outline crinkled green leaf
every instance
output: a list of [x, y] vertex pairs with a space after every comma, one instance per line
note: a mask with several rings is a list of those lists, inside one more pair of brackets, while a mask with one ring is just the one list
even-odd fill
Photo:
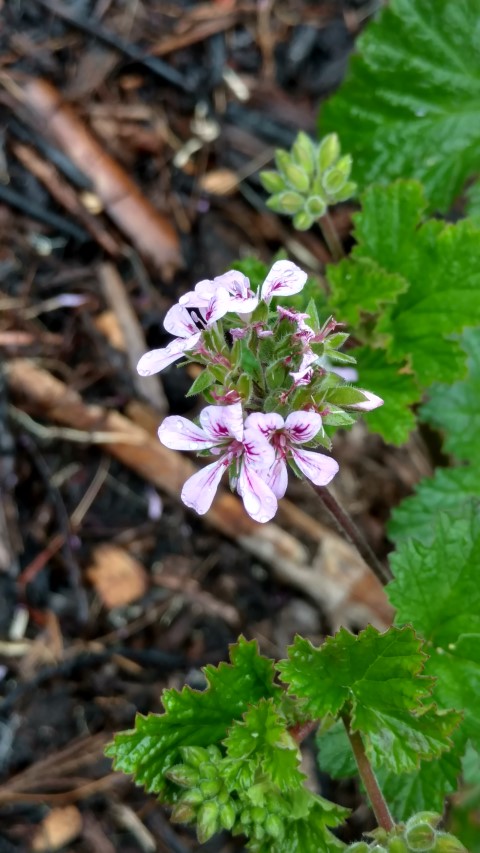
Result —
[[356, 262], [346, 259], [335, 265], [328, 265], [327, 270], [327, 276], [332, 288], [332, 295], [331, 306], [337, 321], [349, 323], [354, 329], [359, 320], [361, 314], [375, 314], [387, 303], [394, 302], [400, 293], [404, 292], [408, 286], [408, 282], [399, 275], [387, 272], [368, 258], [359, 258]]
[[477, 505], [472, 505], [464, 518], [443, 514], [432, 520], [433, 535], [428, 544], [411, 538], [403, 541], [391, 558], [394, 579], [387, 588], [390, 600], [397, 609], [396, 623], [412, 622], [431, 646], [431, 656], [426, 666], [426, 672], [436, 677], [435, 697], [441, 707], [459, 709], [466, 715], [461, 729], [476, 745], [480, 744], [480, 707], [478, 699], [480, 692], [480, 585], [478, 581], [478, 570], [480, 563], [480, 516]]
[[432, 679], [421, 675], [425, 660], [420, 641], [411, 628], [391, 629], [381, 634], [373, 626], [369, 626], [356, 637], [343, 628], [333, 637], [329, 637], [320, 648], [316, 648], [307, 640], [297, 637], [289, 652], [288, 660], [277, 665], [289, 692], [299, 698], [305, 711], [314, 717], [346, 714], [350, 716], [352, 730], [359, 730], [364, 737], [367, 754], [376, 761], [381, 754], [388, 766], [396, 772], [409, 771], [418, 767], [420, 759], [434, 757], [450, 747], [449, 735], [459, 720], [456, 714], [438, 713], [432, 706], [425, 706], [422, 701], [429, 697], [432, 689]]
[[421, 408], [421, 417], [437, 428], [445, 432], [445, 450], [451, 453], [459, 459], [478, 465], [480, 476], [480, 329], [467, 329], [463, 335], [462, 344], [468, 355], [468, 376], [452, 385], [436, 384], [430, 389], [428, 402]]
[[403, 372], [404, 366], [400, 363], [387, 363], [385, 350], [362, 347], [353, 351], [358, 365], [359, 381], [363, 387], [376, 394], [385, 401], [384, 405], [373, 411], [368, 413], [368, 425], [369, 429], [382, 435], [386, 441], [398, 445], [404, 443], [415, 426], [415, 417], [411, 409], [412, 405], [420, 399], [421, 392], [412, 375]]
[[[427, 810], [442, 812], [446, 795], [456, 790], [461, 767], [459, 755], [455, 751], [442, 754], [438, 759], [421, 763], [419, 768], [412, 773], [396, 773], [385, 769], [382, 757], [374, 767], [382, 791], [396, 820], [405, 820], [418, 811]], [[351, 778], [356, 776], [358, 771], [343, 723], [337, 722], [332, 728], [318, 735], [317, 740], [319, 751], [319, 768], [334, 779]]]
[[433, 523], [437, 514], [444, 511], [453, 516], [464, 517], [467, 506], [476, 498], [480, 499], [480, 473], [476, 468], [460, 467], [459, 468], [437, 469], [433, 477], [421, 480], [414, 495], [404, 500], [393, 512], [388, 528], [389, 536], [396, 542], [413, 537], [427, 543], [431, 541], [434, 535]]
[[186, 686], [180, 692], [174, 689], [167, 690], [163, 693], [162, 700], [165, 711], [162, 715], [151, 714], [147, 716], [137, 715], [135, 729], [117, 734], [107, 750], [107, 754], [113, 757], [116, 769], [133, 774], [137, 782], [144, 785], [147, 790], [162, 793], [167, 788], [166, 771], [180, 761], [180, 747], [190, 745], [206, 747], [223, 740], [234, 719], [240, 719], [249, 706], [263, 697], [280, 699], [282, 690], [273, 684], [273, 665], [271, 661], [259, 655], [256, 642], [241, 639], [230, 651], [231, 664], [222, 663], [217, 667], [208, 664], [204, 669], [208, 687], [202, 693]]
[[273, 700], [262, 700], [246, 712], [242, 721], [235, 721], [224, 742], [229, 758], [236, 759], [241, 763], [249, 761], [269, 777], [283, 791], [301, 786], [305, 777], [299, 770], [300, 754], [298, 746], [287, 730], [287, 723], [277, 710]]
[[338, 839], [329, 831], [327, 827], [334, 827], [343, 822], [348, 815], [349, 811], [311, 792], [304, 788], [291, 794], [279, 813], [282, 817], [283, 829], [282, 837], [275, 840], [268, 838], [250, 841], [246, 848], [257, 853], [303, 853], [340, 853], [347, 848], [345, 844]]
[[346, 82], [321, 111], [320, 126], [321, 135], [331, 130], [339, 134], [343, 147], [353, 155], [353, 178], [363, 186], [373, 181], [387, 181], [400, 176], [416, 177], [425, 184], [432, 209], [446, 211], [468, 177], [479, 172], [478, 153], [480, 146], [480, 64], [479, 9], [476, 0], [392, 0], [375, 22], [370, 23], [358, 41], [358, 55], [353, 56]]

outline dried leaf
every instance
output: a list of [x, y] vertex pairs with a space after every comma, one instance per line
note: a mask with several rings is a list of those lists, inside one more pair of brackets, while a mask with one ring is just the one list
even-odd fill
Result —
[[59, 850], [72, 841], [79, 835], [82, 829], [82, 816], [76, 806], [71, 805], [65, 807], [52, 809], [44, 819], [38, 828], [33, 838], [31, 848], [34, 853], [50, 853], [53, 851]]
[[94, 551], [94, 562], [87, 570], [87, 577], [95, 588], [104, 605], [109, 609], [126, 605], [143, 596], [147, 588], [147, 575], [143, 566], [124, 549], [112, 544], [105, 543], [97, 547]]

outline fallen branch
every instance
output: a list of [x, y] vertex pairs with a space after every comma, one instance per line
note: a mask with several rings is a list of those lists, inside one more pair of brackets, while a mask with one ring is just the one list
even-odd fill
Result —
[[109, 216], [132, 242], [140, 253], [147, 257], [168, 277], [182, 264], [178, 237], [169, 220], [157, 211], [121, 166], [108, 155], [76, 114], [72, 107], [64, 103], [59, 92], [48, 82], [38, 79], [27, 79], [14, 89], [20, 94], [22, 104], [32, 113], [42, 127], [47, 127], [50, 136], [79, 168], [91, 179], [97, 194]]

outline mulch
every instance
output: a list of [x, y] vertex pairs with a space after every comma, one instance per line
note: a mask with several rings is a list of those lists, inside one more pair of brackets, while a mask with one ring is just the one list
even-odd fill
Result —
[[[281, 518], [286, 540], [272, 527], [277, 549], [291, 549], [280, 576], [258, 542], [247, 548], [236, 534], [242, 510], [226, 495], [214, 518], [195, 518], [178, 500], [176, 455], [157, 459], [155, 475], [139, 457], [138, 442], [148, 441], [166, 412], [195, 416], [195, 403], [183, 396], [193, 377], [175, 366], [157, 379], [141, 381], [133, 368], [142, 350], [166, 343], [161, 321], [171, 302], [198, 280], [225, 272], [236, 259], [252, 255], [268, 262], [282, 246], [297, 263], [320, 276], [330, 256], [319, 232], [300, 234], [267, 209], [257, 171], [271, 162], [275, 147], [289, 147], [299, 128], [314, 134], [319, 103], [340, 84], [354, 40], [376, 5], [367, 0], [353, 2], [221, 0], [205, 2], [138, 0], [3, 0], [0, 46], [0, 329], [0, 493], [0, 853], [62, 849], [83, 853], [200, 850], [192, 831], [173, 826], [155, 800], [112, 769], [102, 750], [114, 731], [131, 727], [136, 712], [158, 711], [164, 687], [203, 686], [202, 665], [224, 660], [237, 636], [256, 637], [263, 653], [280, 658], [296, 631], [318, 641], [344, 618], [355, 630], [355, 615], [333, 613], [321, 595], [312, 595], [306, 583], [285, 580], [294, 562], [313, 559], [329, 522], [304, 484], [293, 483]], [[419, 436], [404, 450], [389, 448], [359, 425], [335, 441], [342, 472], [335, 487], [381, 559], [389, 552], [384, 526], [390, 511], [432, 465]], [[353, 841], [370, 820], [353, 784], [336, 784], [316, 771], [311, 760], [309, 774], [317, 790], [355, 809], [342, 838]], [[223, 852], [243, 849], [242, 840], [219, 835], [200, 849]], [[345, 204], [334, 212], [336, 227], [348, 247], [352, 208]], [[385, 617], [377, 592], [371, 619]]]

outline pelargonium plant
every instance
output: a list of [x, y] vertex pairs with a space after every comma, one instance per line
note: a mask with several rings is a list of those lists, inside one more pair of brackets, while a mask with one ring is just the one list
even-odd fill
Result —
[[160, 442], [171, 449], [197, 452], [215, 459], [188, 479], [182, 489], [182, 501], [201, 515], [209, 510], [223, 474], [227, 471], [231, 488], [237, 490], [249, 515], [261, 524], [270, 521], [277, 511], [277, 502], [287, 491], [288, 465], [297, 476], [304, 477], [318, 487], [326, 486], [338, 471], [338, 462], [318, 449], [331, 449], [328, 427], [350, 425], [353, 421], [352, 412], [372, 410], [384, 402], [375, 395], [346, 384], [341, 368], [331, 365], [351, 363], [354, 359], [339, 350], [347, 338], [332, 316], [321, 325], [313, 301], [303, 313], [281, 304], [280, 299], [300, 293], [308, 275], [288, 259], [275, 262], [258, 291], [254, 292], [247, 277], [234, 269], [211, 280], [202, 280], [166, 313], [164, 324], [166, 331], [176, 336], [166, 347], [145, 353], [138, 365], [139, 374], [146, 376], [156, 373], [183, 357], [184, 363], [195, 362], [205, 367], [190, 390], [190, 394], [202, 392], [209, 404], [200, 413], [198, 425], [183, 417], [173, 416], [165, 418], [159, 429]]

